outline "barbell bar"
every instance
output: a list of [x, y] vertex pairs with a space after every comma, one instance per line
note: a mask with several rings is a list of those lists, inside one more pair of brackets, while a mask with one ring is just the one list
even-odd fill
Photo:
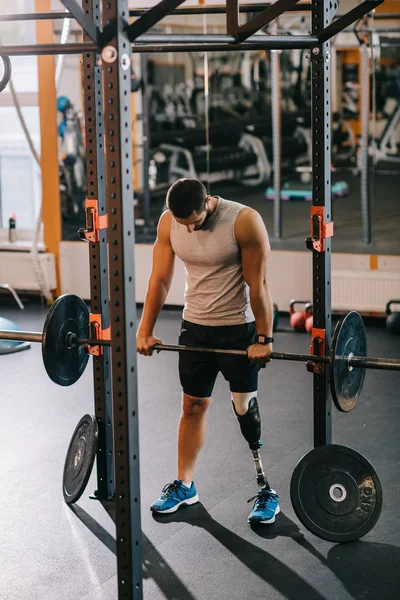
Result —
[[[348, 355], [350, 356], [335, 356], [333, 360], [341, 359], [346, 361], [349, 368], [365, 368], [387, 370], [400, 370], [400, 360], [396, 359], [375, 357], [359, 357]], [[185, 351], [204, 352], [220, 354], [247, 356], [247, 350], [239, 350], [217, 349], [197, 347], [191, 347], [180, 345], [173, 345], [155, 344], [154, 349], [162, 351]], [[330, 356], [324, 356], [290, 353], [284, 353], [272, 352], [270, 356], [271, 360], [280, 360], [302, 362], [331, 363], [332, 359]]]
[[0, 339], [4, 340], [17, 341], [24, 341], [38, 343], [43, 343], [43, 333], [38, 333], [26, 331], [2, 330], [0, 330]]
[[[49, 377], [56, 383], [64, 386], [71, 385], [79, 379], [85, 369], [89, 359], [88, 346], [111, 346], [110, 339], [92, 339], [90, 331], [90, 314], [84, 301], [76, 295], [67, 294], [57, 299], [50, 309], [43, 328], [43, 333], [24, 331], [0, 330], [0, 339], [41, 343], [44, 364]], [[313, 371], [318, 364], [328, 364], [332, 397], [336, 406], [340, 411], [348, 412], [354, 408], [359, 398], [367, 369], [400, 370], [400, 359], [373, 357], [367, 357], [365, 328], [360, 314], [352, 310], [341, 318], [335, 329], [332, 342], [330, 355], [300, 354], [271, 352], [271, 360], [278, 360], [304, 362]], [[156, 344], [153, 349], [157, 351], [190, 352], [202, 352], [247, 357], [247, 350], [206, 348], [175, 345]]]
[[[324, 363], [328, 364], [335, 360], [344, 360], [347, 364], [349, 368], [357, 368], [400, 371], [400, 359], [374, 357], [344, 356], [324, 356], [304, 354], [272, 352], [270, 356], [271, 360], [282, 360], [286, 361]], [[240, 350], [209, 348], [178, 345], [155, 344], [154, 349], [158, 351], [184, 352], [209, 353], [247, 357], [247, 350]], [[25, 341], [35, 343], [43, 343], [43, 334], [38, 332], [24, 331], [0, 330], [0, 339], [15, 341]], [[65, 339], [67, 348], [74, 345], [103, 346], [111, 346], [111, 341], [103, 339], [78, 338], [74, 333], [68, 332]]]

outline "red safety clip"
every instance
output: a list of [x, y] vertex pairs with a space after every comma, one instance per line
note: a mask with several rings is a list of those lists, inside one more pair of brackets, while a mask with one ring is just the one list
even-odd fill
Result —
[[[111, 328], [103, 329], [101, 322], [101, 314], [90, 314], [89, 325], [90, 339], [95, 341], [98, 340], [111, 340]], [[99, 345], [84, 345], [84, 350], [90, 354], [97, 356], [103, 356], [103, 346]]]
[[333, 222], [325, 223], [324, 216], [324, 207], [316, 206], [311, 206], [311, 218], [310, 237], [306, 241], [307, 248], [319, 252], [323, 252], [325, 248], [324, 240], [329, 237], [333, 237]]
[[86, 213], [86, 228], [79, 229], [79, 235], [82, 240], [90, 242], [99, 242], [100, 236], [100, 230], [107, 228], [108, 224], [108, 220], [107, 215], [98, 216], [98, 200], [88, 199], [87, 198], [85, 211]]
[[[325, 337], [326, 333], [324, 329], [317, 329], [313, 328], [311, 334], [310, 354], [316, 356], [325, 356]], [[310, 360], [306, 362], [306, 367], [309, 372], [320, 374], [324, 372], [325, 366], [323, 362], [317, 363]]]

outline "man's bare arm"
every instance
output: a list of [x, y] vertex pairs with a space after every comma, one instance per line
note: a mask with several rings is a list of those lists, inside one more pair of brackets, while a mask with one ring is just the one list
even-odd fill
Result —
[[273, 309], [272, 298], [268, 288], [267, 279], [267, 271], [271, 250], [267, 231], [263, 221], [258, 212], [247, 207], [239, 213], [235, 226], [235, 233], [236, 239], [241, 249], [241, 259], [244, 278], [249, 287], [251, 307], [255, 317], [257, 333], [272, 337], [273, 315]]
[[168, 210], [162, 214], [159, 221], [156, 241], [153, 248], [152, 271], [148, 282], [148, 286], [141, 319], [138, 330], [138, 336], [152, 336], [155, 324], [160, 311], [165, 301], [169, 291], [174, 271], [175, 254], [172, 248], [170, 240], [171, 215]]

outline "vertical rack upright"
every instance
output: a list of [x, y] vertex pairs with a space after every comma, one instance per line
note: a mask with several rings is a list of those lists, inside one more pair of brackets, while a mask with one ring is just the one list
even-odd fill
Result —
[[139, 450], [137, 370], [136, 349], [136, 313], [134, 267], [134, 203], [132, 179], [132, 150], [130, 86], [131, 47], [126, 28], [129, 15], [127, 0], [102, 0], [103, 29], [112, 27], [112, 37], [102, 51], [104, 120], [105, 128], [106, 199], [108, 220], [109, 297], [112, 334], [112, 388], [115, 482], [116, 525], [118, 572], [118, 594], [120, 599], [138, 600], [142, 598], [142, 543], [140, 503]]
[[[326, 41], [313, 46], [310, 53], [311, 66], [312, 156], [312, 188], [311, 231], [312, 251], [314, 326], [312, 333], [313, 351], [321, 354], [329, 351], [331, 336], [331, 241], [325, 229], [326, 225], [331, 222], [331, 169], [330, 165], [331, 147], [330, 48], [330, 42]], [[332, 443], [332, 434], [331, 401], [329, 391], [329, 374], [328, 369], [316, 367], [314, 373], [313, 391], [314, 399], [314, 447]], [[312, 34], [318, 35], [331, 23], [338, 7], [337, 0], [313, 0], [312, 5]], [[315, 340], [320, 341], [319, 348], [314, 345]]]
[[[86, 152], [87, 156], [87, 194], [89, 202], [98, 204], [96, 210], [100, 218], [106, 214], [104, 149], [104, 138], [102, 74], [99, 64], [100, 55], [92, 52], [88, 52], [82, 55], [83, 65]], [[95, 412], [99, 430], [99, 436], [97, 450], [97, 484], [96, 497], [100, 500], [106, 500], [114, 496], [112, 419], [111, 412], [110, 348], [104, 347], [101, 356], [93, 356], [94, 396]], [[91, 313], [100, 316], [103, 329], [109, 327], [107, 229], [99, 230], [98, 241], [89, 241], [89, 248]], [[100, 12], [98, 0], [83, 0], [83, 9], [96, 25], [100, 26]], [[89, 37], [84, 32], [84, 41], [89, 41]]]

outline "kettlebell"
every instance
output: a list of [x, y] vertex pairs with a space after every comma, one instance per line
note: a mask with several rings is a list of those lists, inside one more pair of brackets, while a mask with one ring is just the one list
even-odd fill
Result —
[[386, 327], [392, 334], [396, 335], [400, 335], [400, 312], [396, 311], [391, 312], [391, 304], [400, 304], [400, 300], [390, 300], [386, 306], [386, 316], [387, 314], [386, 323]]
[[305, 328], [308, 333], [312, 333], [313, 323], [313, 306], [311, 303], [307, 303], [305, 307], [305, 316], [306, 314]]
[[273, 332], [277, 331], [279, 319], [279, 311], [278, 307], [276, 303], [273, 303]]
[[306, 305], [309, 301], [305, 301], [292, 299], [290, 302], [289, 308], [290, 320], [290, 324], [295, 331], [300, 332], [305, 332], [305, 326], [306, 316], [304, 311], [295, 311], [295, 304], [302, 304]]

